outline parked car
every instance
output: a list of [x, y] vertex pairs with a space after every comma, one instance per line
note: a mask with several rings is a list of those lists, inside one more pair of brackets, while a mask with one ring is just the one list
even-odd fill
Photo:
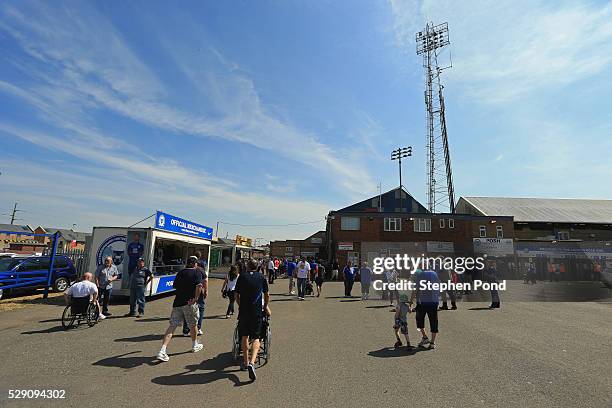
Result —
[[[28, 285], [19, 288], [7, 289], [3, 294], [2, 285], [10, 285], [16, 283], [21, 279], [37, 276], [37, 274], [47, 272], [50, 265], [50, 256], [29, 256], [27, 257], [20, 257], [4, 258], [0, 259], [0, 272], [9, 272], [8, 276], [5, 276], [0, 284], [0, 299], [9, 292], [36, 288], [46, 286], [43, 283]], [[64, 292], [77, 277], [77, 272], [71, 260], [66, 255], [57, 255], [55, 258], [53, 271], [51, 279], [53, 291]]]

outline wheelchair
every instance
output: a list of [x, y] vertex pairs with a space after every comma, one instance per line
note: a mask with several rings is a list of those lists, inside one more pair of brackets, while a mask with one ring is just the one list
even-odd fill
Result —
[[[260, 336], [260, 347], [255, 364], [256, 368], [263, 366], [268, 362], [270, 358], [271, 338], [270, 317], [264, 316], [262, 318], [262, 324]], [[232, 355], [235, 362], [238, 364], [242, 355], [241, 344], [241, 339], [239, 332], [238, 323], [236, 325], [233, 336]], [[252, 339], [250, 339], [249, 348], [251, 347]]]
[[88, 297], [71, 297], [70, 301], [70, 305], [65, 307], [62, 316], [62, 327], [66, 330], [78, 325], [83, 321], [90, 327], [94, 326], [99, 321], [99, 309], [96, 303], [90, 302], [90, 298]]

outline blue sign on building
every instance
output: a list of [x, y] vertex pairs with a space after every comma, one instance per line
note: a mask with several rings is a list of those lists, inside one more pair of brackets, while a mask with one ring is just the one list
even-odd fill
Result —
[[159, 280], [158, 285], [155, 291], [155, 294], [161, 293], [173, 290], [173, 284], [176, 276], [175, 275], [171, 275], [169, 276], [162, 276]]
[[156, 215], [155, 228], [158, 229], [205, 239], [212, 239], [213, 229], [199, 224], [158, 211]]

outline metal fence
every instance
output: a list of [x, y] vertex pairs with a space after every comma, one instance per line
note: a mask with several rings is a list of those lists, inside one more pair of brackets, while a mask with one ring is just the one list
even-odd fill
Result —
[[[89, 251], [82, 249], [78, 249], [68, 248], [66, 249], [57, 251], [55, 255], [63, 255], [69, 258], [72, 262], [77, 272], [77, 276], [80, 278], [87, 270], [88, 261], [89, 257]], [[46, 249], [42, 255], [50, 255], [50, 250]], [[93, 273], [96, 271], [88, 271]]]

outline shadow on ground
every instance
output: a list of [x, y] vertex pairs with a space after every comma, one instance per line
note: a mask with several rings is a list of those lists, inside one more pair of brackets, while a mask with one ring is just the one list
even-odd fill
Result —
[[[229, 380], [236, 386], [240, 386], [250, 384], [250, 380], [243, 383], [235, 373], [241, 371], [235, 366], [231, 352], [226, 352], [204, 361], [200, 364], [186, 366], [187, 371], [173, 375], [156, 377], [151, 380], [155, 384], [171, 386], [181, 385], [204, 384], [208, 384], [220, 380]], [[245, 371], [243, 377], [248, 378]]]
[[120, 338], [113, 340], [116, 342], [132, 342], [137, 343], [149, 341], [161, 341], [164, 336], [163, 334], [146, 334], [148, 335], [144, 335], [133, 337]]
[[415, 347], [411, 350], [407, 350], [405, 346], [397, 349], [393, 347], [387, 347], [377, 350], [369, 352], [368, 353], [369, 356], [380, 358], [393, 358], [410, 356], [420, 352], [430, 351], [430, 348]]

